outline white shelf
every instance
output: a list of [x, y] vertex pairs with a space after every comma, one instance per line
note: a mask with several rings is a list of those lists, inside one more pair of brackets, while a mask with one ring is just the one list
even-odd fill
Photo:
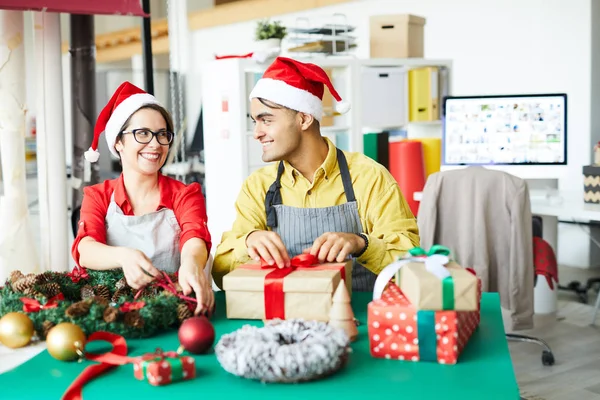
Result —
[[351, 130], [351, 127], [349, 126], [327, 126], [325, 127], [321, 127], [321, 132], [326, 134], [331, 133], [342, 132]]

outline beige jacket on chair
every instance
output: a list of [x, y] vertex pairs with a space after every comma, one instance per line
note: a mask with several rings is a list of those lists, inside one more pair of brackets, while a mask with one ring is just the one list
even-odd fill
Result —
[[473, 268], [481, 279], [483, 291], [499, 292], [503, 310], [511, 315], [512, 327], [506, 326], [507, 331], [533, 328], [533, 305], [534, 275], [532, 241], [532, 219], [528, 189], [524, 180], [503, 172], [477, 167], [469, 167], [463, 169], [441, 172], [430, 175], [425, 186], [417, 217], [422, 247], [426, 249], [437, 243], [450, 248], [452, 257], [462, 266]]

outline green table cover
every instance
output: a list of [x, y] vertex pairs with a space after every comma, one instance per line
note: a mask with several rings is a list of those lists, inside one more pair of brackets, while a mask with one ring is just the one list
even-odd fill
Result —
[[[406, 399], [486, 399], [519, 400], [519, 392], [506, 340], [501, 316], [499, 298], [496, 293], [483, 293], [481, 307], [481, 324], [473, 335], [456, 365], [442, 365], [434, 363], [412, 362], [371, 358], [367, 333], [367, 306], [372, 294], [356, 292], [353, 296], [352, 303], [356, 318], [361, 322], [358, 340], [352, 344], [352, 354], [346, 367], [328, 378], [313, 382], [298, 384], [267, 384], [235, 377], [222, 369], [213, 353], [196, 356], [197, 377], [193, 380], [177, 382], [166, 386], [154, 387], [147, 382], [134, 379], [132, 365], [119, 366], [84, 386], [83, 395], [84, 400], [145, 399], [209, 399], [214, 398], [237, 399], [353, 399], [357, 398]], [[0, 399], [59, 399], [69, 385], [90, 362], [61, 362], [54, 359], [45, 351], [18, 367], [0, 375]], [[176, 350], [179, 345], [176, 331], [147, 339], [129, 341], [129, 355], [135, 356], [150, 352], [159, 347], [166, 351]], [[227, 320], [225, 316], [224, 292], [216, 292], [217, 311], [213, 319], [218, 339], [222, 334], [232, 332], [246, 323], [262, 326], [262, 321]], [[97, 352], [109, 350], [110, 345], [91, 344], [88, 349]]]

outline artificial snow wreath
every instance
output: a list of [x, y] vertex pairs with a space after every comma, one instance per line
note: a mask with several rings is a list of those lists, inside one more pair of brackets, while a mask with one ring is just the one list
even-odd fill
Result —
[[223, 335], [215, 347], [216, 356], [222, 367], [228, 372], [237, 376], [267, 382], [293, 383], [309, 381], [325, 377], [339, 370], [346, 363], [350, 349], [350, 341], [344, 330], [331, 326], [324, 322], [292, 319], [270, 321], [263, 327], [246, 325], [232, 333]]
[[77, 324], [87, 335], [99, 331], [107, 331], [129, 338], [149, 337], [161, 331], [178, 326], [182, 321], [192, 316], [195, 305], [195, 299], [183, 295], [176, 282], [176, 275], [164, 273], [151, 284], [138, 291], [129, 287], [120, 269], [101, 271], [75, 269], [72, 273], [50, 272], [23, 275], [19, 270], [12, 271], [4, 286], [0, 290], [0, 317], [10, 312], [25, 312], [33, 322], [36, 333], [40, 339], [45, 339], [47, 332], [54, 326], [63, 322], [71, 322]]

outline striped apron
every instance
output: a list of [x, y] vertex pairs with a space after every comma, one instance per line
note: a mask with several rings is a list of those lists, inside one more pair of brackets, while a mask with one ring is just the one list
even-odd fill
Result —
[[[290, 257], [301, 254], [304, 249], [312, 247], [314, 241], [323, 234], [328, 232], [359, 233], [363, 232], [359, 215], [358, 208], [353, 188], [346, 158], [341, 150], [337, 149], [337, 157], [347, 202], [341, 205], [318, 208], [302, 208], [283, 205], [280, 191], [281, 185], [281, 177], [284, 171], [284, 165], [281, 161], [278, 167], [277, 178], [270, 187], [266, 195], [265, 204], [267, 219], [267, 226], [279, 235], [285, 246]], [[352, 291], [372, 291], [377, 276], [372, 272], [353, 259], [352, 280]]]

